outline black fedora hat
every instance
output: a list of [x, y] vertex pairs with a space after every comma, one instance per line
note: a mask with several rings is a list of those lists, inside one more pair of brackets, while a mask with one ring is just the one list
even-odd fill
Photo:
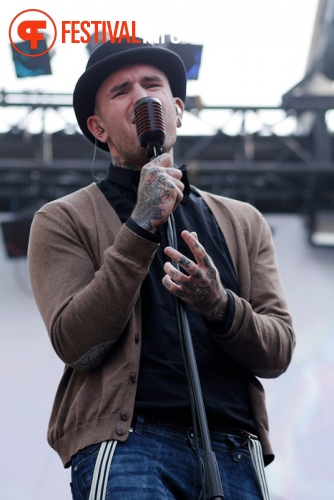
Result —
[[[186, 72], [184, 64], [182, 60], [176, 53], [171, 50], [149, 44], [138, 38], [139, 43], [129, 43], [123, 39], [114, 43], [109, 41], [98, 46], [92, 53], [88, 61], [85, 72], [80, 77], [75, 87], [73, 95], [73, 106], [79, 127], [83, 133], [91, 142], [95, 143], [95, 138], [90, 132], [87, 126], [87, 118], [94, 114], [95, 100], [98, 89], [106, 78], [119, 69], [132, 64], [146, 64], [159, 68], [167, 77], [174, 97], [178, 97], [184, 101], [186, 97]], [[108, 151], [108, 145], [97, 140], [97, 145], [102, 149]]]

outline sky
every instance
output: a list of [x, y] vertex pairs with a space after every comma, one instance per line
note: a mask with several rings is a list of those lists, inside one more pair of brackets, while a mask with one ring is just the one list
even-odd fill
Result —
[[[1, 71], [0, 88], [9, 91], [72, 92], [78, 78], [84, 70], [88, 56], [85, 44], [61, 43], [60, 31], [62, 20], [100, 20], [136, 22], [136, 35], [146, 38], [162, 34], [172, 34], [184, 43], [203, 44], [202, 61], [198, 80], [188, 82], [188, 95], [199, 95], [204, 105], [219, 106], [241, 105], [246, 106], [275, 106], [280, 104], [282, 95], [302, 79], [305, 72], [317, 7], [319, 0], [208, 0], [204, 3], [187, 0], [169, 0], [165, 2], [124, 0], [119, 2], [83, 0], [79, 2], [34, 1], [30, 5], [26, 1], [20, 0], [3, 5], [0, 23]], [[8, 32], [10, 24], [15, 16], [25, 9], [39, 9], [49, 14], [56, 23], [58, 34], [51, 63], [53, 75], [41, 77], [18, 79], [15, 74]], [[3, 116], [5, 112], [3, 108], [0, 112]]]

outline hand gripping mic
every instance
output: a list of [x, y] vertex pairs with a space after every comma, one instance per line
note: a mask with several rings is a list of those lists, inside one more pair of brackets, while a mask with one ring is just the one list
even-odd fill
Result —
[[162, 105], [159, 99], [152, 97], [144, 97], [136, 102], [134, 110], [135, 123], [136, 125], [138, 139], [140, 146], [146, 149], [148, 158], [151, 159], [162, 153], [162, 146], [165, 140], [165, 130]]

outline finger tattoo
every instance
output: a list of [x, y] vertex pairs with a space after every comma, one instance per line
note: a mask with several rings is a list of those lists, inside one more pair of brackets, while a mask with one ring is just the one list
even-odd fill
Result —
[[190, 268], [191, 266], [191, 261], [184, 256], [182, 256], [179, 261], [179, 264], [186, 268]]
[[193, 275], [192, 273], [192, 278], [196, 279], [197, 280], [201, 278], [202, 276], [202, 272], [199, 270], [197, 270]]

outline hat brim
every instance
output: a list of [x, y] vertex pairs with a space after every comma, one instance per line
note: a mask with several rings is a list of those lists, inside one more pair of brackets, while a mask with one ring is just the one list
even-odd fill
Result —
[[[81, 76], [76, 85], [73, 95], [73, 106], [79, 127], [85, 136], [94, 144], [96, 138], [92, 135], [87, 126], [87, 119], [94, 114], [95, 102], [96, 95], [101, 85], [106, 78], [119, 69], [134, 64], [147, 64], [156, 67], [160, 70], [167, 76], [173, 96], [185, 101], [186, 95], [186, 71], [182, 59], [173, 51], [159, 47], [153, 47], [149, 45], [134, 49], [125, 50], [107, 57], [88, 68]], [[105, 151], [109, 150], [107, 144], [97, 140], [97, 146]]]

